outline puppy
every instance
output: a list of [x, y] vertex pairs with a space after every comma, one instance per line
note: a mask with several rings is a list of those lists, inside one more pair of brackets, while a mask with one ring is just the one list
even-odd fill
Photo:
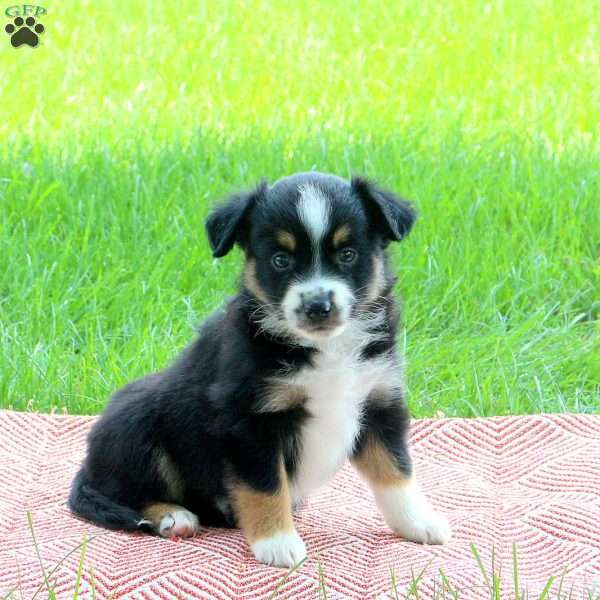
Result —
[[236, 195], [215, 209], [205, 223], [214, 257], [223, 257], [238, 243], [246, 257], [239, 294], [205, 322], [197, 338], [168, 369], [133, 382], [117, 392], [89, 434], [87, 457], [73, 484], [68, 504], [73, 512], [106, 528], [150, 532], [165, 536], [193, 536], [200, 525], [241, 527], [257, 560], [270, 565], [289, 568], [306, 557], [306, 549], [294, 526], [293, 509], [314, 490], [330, 480], [348, 457], [368, 483], [389, 527], [404, 538], [423, 543], [444, 543], [450, 535], [446, 521], [431, 508], [415, 481], [407, 443], [409, 417], [404, 399], [401, 362], [395, 347], [398, 318], [392, 291], [394, 281], [385, 252], [387, 244], [405, 239], [416, 219], [412, 205], [361, 177], [348, 182], [336, 176], [313, 172], [296, 174]]

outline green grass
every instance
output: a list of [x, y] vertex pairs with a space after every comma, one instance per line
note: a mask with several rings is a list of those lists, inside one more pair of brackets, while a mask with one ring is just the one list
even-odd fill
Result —
[[0, 55], [0, 379], [0, 406], [96, 414], [116, 387], [151, 370], [164, 367], [193, 336], [193, 326], [234, 290], [241, 259], [239, 252], [217, 263], [210, 257], [202, 221], [213, 202], [237, 187], [307, 169], [366, 174], [416, 201], [422, 217], [408, 240], [392, 250], [404, 301], [406, 328], [399, 341], [407, 356], [411, 409], [416, 417], [442, 413], [463, 416], [563, 411], [596, 412], [600, 407], [600, 91], [596, 75], [600, 70], [599, 3], [547, 2], [300, 3], [121, 3], [49, 2], [42, 47], [12, 49], [5, 38]]

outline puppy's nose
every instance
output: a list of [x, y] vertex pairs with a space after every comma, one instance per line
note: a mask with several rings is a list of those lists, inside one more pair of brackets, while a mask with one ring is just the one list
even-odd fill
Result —
[[324, 294], [320, 294], [303, 299], [303, 305], [304, 311], [308, 319], [313, 322], [320, 322], [326, 320], [330, 315], [332, 311], [332, 302], [328, 295]]

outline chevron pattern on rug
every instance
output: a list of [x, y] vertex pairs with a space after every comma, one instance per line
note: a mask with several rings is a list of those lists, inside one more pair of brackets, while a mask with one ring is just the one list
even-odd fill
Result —
[[[469, 545], [474, 542], [489, 574], [493, 556], [496, 568], [512, 580], [512, 544], [516, 543], [519, 556], [521, 585], [537, 598], [548, 578], [569, 568], [562, 587], [575, 593], [589, 588], [600, 575], [600, 417], [591, 415], [544, 415], [540, 416], [422, 420], [412, 423], [411, 445], [419, 481], [436, 508], [448, 516], [455, 536], [447, 546], [419, 546], [390, 534], [363, 483], [347, 464], [330, 485], [312, 497], [296, 514], [297, 527], [306, 542], [310, 558], [280, 586], [277, 598], [310, 599], [319, 597], [319, 566], [320, 562], [329, 599], [392, 598], [391, 569], [395, 573], [397, 589], [402, 598], [412, 574], [423, 572], [419, 598], [431, 598], [438, 583], [440, 567], [456, 589], [464, 591], [461, 599], [489, 598]], [[88, 544], [79, 597], [92, 599], [90, 566], [93, 570], [96, 598], [169, 599], [175, 598], [256, 599], [271, 597], [285, 573], [255, 562], [240, 532], [205, 528], [194, 540], [173, 541], [146, 536], [105, 531], [71, 516], [65, 504], [70, 482], [84, 455], [86, 434], [94, 418], [0, 411], [0, 472], [3, 476], [0, 497], [0, 598], [16, 587], [15, 598], [31, 598], [44, 579], [27, 522], [27, 512], [31, 512], [41, 559], [59, 599], [73, 596], [80, 551], [72, 552], [87, 535], [94, 536]]]

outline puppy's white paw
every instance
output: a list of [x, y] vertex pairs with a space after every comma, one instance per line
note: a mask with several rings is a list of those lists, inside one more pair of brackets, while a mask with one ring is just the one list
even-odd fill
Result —
[[451, 534], [450, 527], [445, 517], [436, 512], [429, 506], [428, 510], [417, 514], [410, 519], [395, 523], [392, 529], [397, 533], [406, 539], [425, 544], [445, 544], [450, 540]]
[[413, 482], [404, 486], [381, 488], [375, 491], [376, 500], [382, 511], [389, 527], [396, 533], [409, 540], [426, 544], [444, 544], [448, 542], [451, 536], [451, 531], [447, 520], [433, 509], [417, 485]]
[[296, 531], [289, 533], [277, 533], [271, 537], [262, 539], [255, 542], [250, 546], [257, 560], [262, 563], [268, 565], [285, 568], [290, 568], [296, 565], [307, 556], [305, 544]]
[[181, 509], [167, 513], [162, 516], [158, 529], [161, 536], [170, 538], [173, 537], [193, 537], [199, 529], [199, 521], [197, 516], [193, 513], [185, 509]]

